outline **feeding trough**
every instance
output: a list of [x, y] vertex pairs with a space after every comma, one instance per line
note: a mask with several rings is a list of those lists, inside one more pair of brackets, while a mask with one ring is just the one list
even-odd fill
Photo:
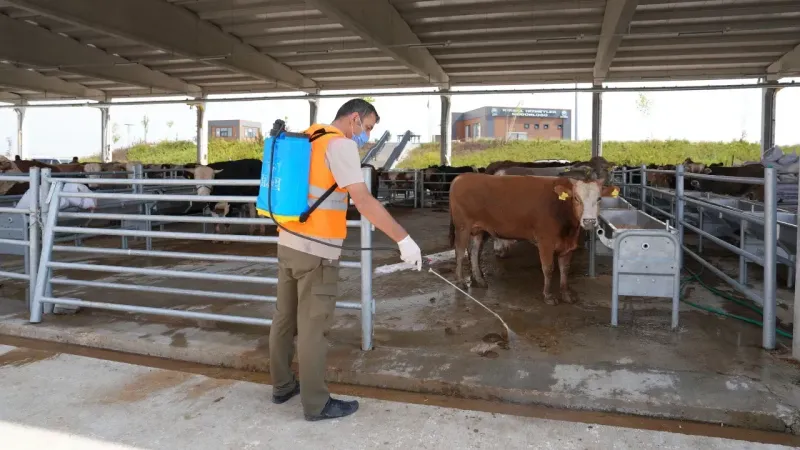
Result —
[[681, 244], [676, 236], [676, 231], [667, 224], [642, 211], [633, 208], [628, 202], [621, 198], [601, 200], [596, 236], [613, 254], [612, 303], [612, 325], [616, 326], [618, 322], [619, 296], [661, 297], [672, 299], [672, 329], [677, 328], [679, 299]]

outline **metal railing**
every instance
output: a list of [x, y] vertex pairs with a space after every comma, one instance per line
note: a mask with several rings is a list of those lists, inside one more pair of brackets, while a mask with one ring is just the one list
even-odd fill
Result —
[[412, 132], [409, 130], [403, 134], [402, 138], [395, 147], [383, 166], [383, 170], [391, 170], [396, 162], [402, 154], [405, 147], [408, 143], [412, 136]]
[[421, 189], [421, 174], [419, 170], [396, 170], [381, 172], [378, 181], [378, 191], [375, 197], [387, 204], [411, 206], [415, 208], [422, 206], [419, 201], [421, 197], [419, 193]]
[[[704, 267], [750, 299], [763, 306], [763, 325], [762, 346], [766, 349], [774, 349], [776, 344], [776, 299], [777, 279], [776, 272], [779, 225], [797, 228], [795, 224], [779, 223], [776, 193], [777, 178], [775, 169], [769, 165], [765, 167], [763, 178], [736, 177], [686, 173], [683, 165], [676, 166], [676, 170], [647, 169], [644, 165], [639, 169], [627, 170], [628, 176], [637, 170], [641, 175], [641, 183], [624, 183], [622, 192], [638, 191], [638, 207], [644, 211], [650, 210], [672, 219], [684, 255], [688, 255]], [[714, 198], [710, 196], [706, 199], [689, 196], [685, 189], [685, 178], [689, 178], [765, 186], [763, 207], [761, 211], [742, 211], [734, 207], [714, 203]], [[739, 280], [734, 279], [685, 245], [684, 238], [686, 229], [700, 237], [707, 239], [721, 247], [738, 255], [740, 259], [739, 272]], [[723, 217], [731, 217], [733, 221], [745, 225], [741, 227], [738, 247], [702, 229], [703, 224], [691, 223], [687, 218], [687, 207], [701, 210], [701, 218], [704, 210], [713, 211]], [[746, 262], [751, 262], [761, 265], [764, 271], [763, 282], [763, 293], [758, 293], [746, 285]], [[764, 257], [746, 251], [746, 228], [751, 226], [760, 227], [762, 230]], [[647, 186], [647, 173], [661, 173], [675, 176], [675, 191]], [[648, 192], [652, 200], [655, 194], [672, 198], [670, 212], [647, 202]]]
[[23, 256], [24, 263], [24, 273], [0, 270], [0, 278], [5, 278], [28, 281], [26, 300], [30, 306], [33, 302], [33, 296], [38, 268], [39, 248], [40, 241], [39, 236], [40, 231], [39, 222], [40, 214], [39, 210], [40, 200], [40, 179], [41, 173], [39, 167], [32, 167], [27, 175], [13, 176], [0, 174], [0, 182], [29, 183], [30, 196], [29, 207], [25, 209], [10, 207], [0, 207], [0, 219], [4, 222], [0, 227], [5, 237], [0, 238], [0, 254]]
[[368, 164], [376, 158], [378, 154], [382, 151], [386, 144], [389, 140], [391, 135], [389, 131], [387, 130], [376, 143], [367, 153], [362, 160], [360, 164]]
[[[234, 282], [261, 285], [277, 285], [277, 278], [271, 277], [156, 269], [115, 265], [54, 261], [53, 252], [60, 252], [117, 256], [135, 256], [273, 265], [277, 264], [277, 258], [165, 251], [78, 247], [56, 245], [56, 234], [63, 233], [110, 236], [209, 241], [218, 240], [237, 242], [277, 244], [278, 237], [223, 234], [154, 231], [148, 226], [143, 229], [92, 229], [59, 225], [59, 219], [97, 219], [134, 221], [148, 223], [154, 216], [138, 213], [59, 212], [58, 205], [61, 197], [153, 201], [253, 203], [257, 198], [249, 196], [231, 196], [164, 194], [143, 193], [144, 186], [195, 186], [198, 181], [185, 179], [92, 179], [99, 185], [123, 183], [135, 188], [132, 192], [115, 194], [102, 192], [62, 193], [64, 183], [86, 181], [82, 179], [55, 178], [46, 172], [42, 176], [43, 185], [50, 190], [49, 198], [42, 204], [41, 213], [44, 218], [42, 246], [30, 309], [30, 323], [41, 323], [44, 313], [52, 312], [54, 305], [61, 305], [154, 315], [195, 320], [210, 320], [231, 323], [270, 326], [272, 319], [93, 301], [57, 297], [52, 294], [52, 285], [59, 285], [121, 290], [155, 294], [175, 294], [185, 296], [272, 303], [277, 301], [277, 296], [245, 294], [225, 291], [189, 289], [148, 285], [74, 279], [63, 276], [53, 279], [52, 270], [66, 270]], [[361, 270], [361, 301], [345, 301], [336, 303], [337, 308], [361, 310], [362, 350], [372, 349], [374, 302], [372, 295], [372, 250], [361, 250], [360, 261], [341, 261], [340, 268]], [[268, 225], [274, 225], [273, 220], [260, 218], [229, 218], [177, 216], [161, 216], [165, 220], [180, 223]], [[360, 221], [347, 221], [347, 227], [361, 229], [361, 248], [370, 248], [372, 241], [372, 225], [363, 215]], [[204, 180], [203, 184], [209, 186], [258, 186], [261, 180]], [[371, 168], [363, 168], [365, 180], [371, 178]]]

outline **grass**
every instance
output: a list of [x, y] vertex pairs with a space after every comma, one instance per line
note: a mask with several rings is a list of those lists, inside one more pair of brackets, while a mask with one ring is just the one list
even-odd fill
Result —
[[[686, 158], [705, 163], [722, 162], [728, 164], [760, 160], [760, 144], [741, 141], [725, 142], [691, 142], [683, 140], [670, 140], [666, 141], [650, 141], [630, 142], [608, 141], [603, 143], [603, 157], [618, 164], [634, 165], [654, 163], [659, 164], [673, 164], [683, 162]], [[591, 152], [591, 141], [572, 141], [550, 140], [518, 141], [505, 142], [489, 140], [463, 143], [454, 141], [453, 148], [452, 164], [456, 166], [469, 165], [484, 167], [494, 161], [502, 160], [529, 161], [549, 159], [562, 159], [574, 161], [588, 159]], [[439, 144], [423, 144], [406, 157], [399, 165], [405, 168], [422, 168], [439, 163]], [[782, 147], [783, 153], [790, 153], [794, 150], [800, 150], [800, 146]]]
[[[191, 141], [162, 141], [157, 143], [140, 143], [128, 148], [115, 150], [112, 156], [114, 161], [137, 161], [149, 164], [179, 164], [194, 163], [197, 159], [196, 144]], [[245, 159], [262, 159], [263, 153], [263, 143], [252, 141], [230, 141], [219, 139], [210, 140], [208, 145], [209, 163]], [[86, 162], [100, 162], [99, 154], [94, 156], [80, 159]], [[359, 151], [363, 158], [369, 148], [369, 144]]]
[[[603, 142], [603, 157], [618, 164], [637, 165], [645, 163], [668, 164], [680, 163], [688, 157], [697, 162], [722, 162], [728, 164], [760, 160], [760, 145], [743, 141], [723, 142], [691, 142], [683, 140], [623, 142], [613, 141]], [[505, 142], [493, 140], [480, 140], [468, 142], [453, 142], [453, 165], [472, 165], [483, 167], [494, 161], [503, 160], [528, 161], [547, 159], [586, 160], [590, 154], [591, 145], [589, 141], [542, 140]], [[151, 144], [138, 144], [129, 148], [114, 151], [114, 161], [140, 161], [144, 163], [161, 163], [184, 164], [196, 161], [196, 147], [192, 141], [164, 141]], [[209, 142], [209, 162], [214, 162], [251, 158], [262, 159], [263, 145], [257, 142], [229, 141], [216, 139]], [[439, 164], [439, 144], [426, 143], [413, 150], [398, 166], [404, 168], [421, 168]], [[781, 147], [785, 154], [800, 150], [800, 146]], [[98, 158], [94, 157], [83, 159], [89, 162]], [[366, 148], [359, 152], [364, 155]]]

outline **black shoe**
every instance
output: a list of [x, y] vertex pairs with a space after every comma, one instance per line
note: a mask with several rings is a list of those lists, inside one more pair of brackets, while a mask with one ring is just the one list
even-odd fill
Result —
[[345, 417], [353, 414], [358, 410], [359, 404], [357, 401], [346, 401], [330, 398], [320, 414], [316, 415], [305, 415], [305, 419], [308, 421], [316, 421], [328, 419], [333, 419]]
[[300, 393], [300, 386], [298, 382], [294, 389], [290, 392], [286, 394], [282, 395], [274, 395], [273, 393], [272, 402], [275, 404], [282, 404], [286, 402], [292, 398]]

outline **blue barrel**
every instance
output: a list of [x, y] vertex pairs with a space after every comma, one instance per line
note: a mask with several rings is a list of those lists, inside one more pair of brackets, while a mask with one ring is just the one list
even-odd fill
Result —
[[[256, 204], [258, 215], [270, 217], [280, 223], [298, 221], [301, 214], [308, 209], [308, 202], [311, 156], [311, 144], [307, 135], [302, 133], [282, 132], [278, 136], [265, 139], [260, 186]], [[268, 193], [271, 185], [271, 210], [268, 203]], [[272, 167], [272, 178], [270, 183], [270, 167]], [[274, 140], [275, 144], [274, 155], [272, 147]]]

